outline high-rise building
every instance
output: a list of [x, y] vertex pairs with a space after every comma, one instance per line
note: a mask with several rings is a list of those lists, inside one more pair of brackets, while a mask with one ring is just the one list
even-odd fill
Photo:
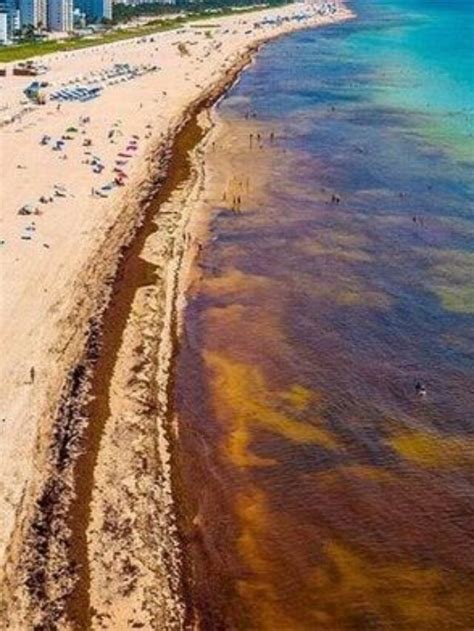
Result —
[[48, 29], [52, 31], [65, 32], [73, 31], [73, 0], [48, 0]]
[[19, 28], [19, 12], [17, 6], [16, 0], [0, 0], [0, 13], [6, 17], [1, 17], [2, 23], [2, 37], [1, 35], [2, 42], [7, 43], [11, 42], [14, 34]]
[[38, 13], [39, 19], [38, 26], [43, 28], [46, 29], [47, 27], [48, 15], [48, 11], [47, 4], [48, 0], [37, 0], [38, 4]]
[[74, 0], [74, 7], [77, 8], [86, 15], [87, 19], [91, 21], [99, 21], [102, 19], [112, 19], [112, 0]]
[[20, 20], [21, 26], [28, 26], [30, 25], [36, 28], [42, 27], [47, 28], [47, 19], [46, 0], [19, 0]]
[[8, 16], [6, 12], [0, 10], [0, 45], [4, 45], [8, 44], [10, 40], [8, 30]]
[[20, 17], [20, 12], [18, 8], [17, 9], [17, 4], [15, 1], [15, 7], [10, 14], [10, 20], [9, 18], [11, 31], [14, 35], [15, 34], [19, 31], [21, 26]]

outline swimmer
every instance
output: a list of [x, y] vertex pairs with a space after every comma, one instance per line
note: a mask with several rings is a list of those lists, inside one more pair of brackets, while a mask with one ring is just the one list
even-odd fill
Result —
[[415, 389], [418, 395], [422, 396], [426, 395], [426, 387], [419, 381], [417, 381], [415, 385]]

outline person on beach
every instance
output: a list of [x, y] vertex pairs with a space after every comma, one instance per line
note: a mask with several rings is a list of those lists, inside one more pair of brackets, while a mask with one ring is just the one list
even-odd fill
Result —
[[36, 368], [32, 367], [30, 369], [30, 383], [33, 384], [35, 380], [35, 369]]

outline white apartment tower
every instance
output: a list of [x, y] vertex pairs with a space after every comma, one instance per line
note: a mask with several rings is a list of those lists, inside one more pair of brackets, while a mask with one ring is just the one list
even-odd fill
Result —
[[50, 31], [68, 32], [73, 30], [73, 0], [48, 0], [48, 27]]
[[5, 44], [10, 43], [15, 32], [20, 28], [19, 17], [19, 11], [16, 5], [16, 0], [0, 0], [0, 43]]
[[10, 39], [8, 29], [8, 14], [5, 12], [0, 12], [0, 45], [4, 45], [8, 44]]

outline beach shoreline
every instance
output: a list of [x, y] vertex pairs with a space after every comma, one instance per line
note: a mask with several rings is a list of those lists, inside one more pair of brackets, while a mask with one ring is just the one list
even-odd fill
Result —
[[[260, 44], [303, 25], [289, 26], [246, 45], [220, 77], [199, 93], [167, 129], [166, 138], [155, 138], [154, 145], [141, 160], [133, 179], [120, 202], [121, 209], [108, 227], [108, 237], [98, 239], [94, 255], [88, 257], [88, 264], [75, 279], [75, 286], [68, 296], [69, 308], [64, 308], [60, 335], [56, 326], [56, 343], [50, 347], [49, 362], [56, 362], [45, 383], [41, 400], [28, 400], [28, 406], [38, 402], [38, 435], [34, 442], [34, 475], [27, 474], [19, 497], [9, 499], [11, 513], [4, 542], [3, 615], [13, 629], [29, 619], [41, 624], [60, 624], [67, 629], [66, 604], [76, 580], [76, 570], [69, 564], [70, 531], [67, 525], [71, 500], [77, 490], [74, 480], [74, 468], [84, 446], [82, 440], [88, 424], [87, 405], [91, 398], [90, 383], [98, 356], [103, 352], [102, 329], [124, 260], [138, 233], [147, 223], [154, 224], [156, 208], [171, 207], [164, 211], [164, 229], [170, 239], [160, 242], [155, 267], [162, 266], [157, 291], [155, 282], [153, 301], [140, 294], [141, 304], [133, 307], [136, 319], [131, 331], [127, 312], [121, 338], [130, 337], [138, 346], [143, 332], [159, 322], [162, 333], [147, 338], [152, 356], [148, 384], [141, 386], [154, 389], [161, 408], [152, 418], [160, 435], [156, 463], [160, 483], [166, 487], [161, 501], [165, 503], [167, 518], [160, 527], [162, 554], [155, 562], [159, 565], [169, 548], [169, 537], [176, 539], [176, 528], [172, 505], [169, 448], [170, 417], [164, 430], [162, 414], [169, 414], [169, 393], [172, 356], [178, 334], [179, 318], [185, 303], [185, 288], [189, 282], [192, 262], [199, 249], [199, 242], [187, 226], [191, 211], [198, 203], [202, 178], [199, 174], [199, 156], [195, 152], [189, 175], [180, 191], [169, 191], [169, 199], [160, 199], [155, 209], [153, 200], [168, 175], [178, 133], [207, 112], [213, 103], [221, 97], [253, 58]], [[156, 612], [166, 603], [161, 624], [183, 624], [186, 611], [180, 596], [179, 553], [176, 547], [174, 560], [169, 561], [168, 573], [172, 578], [163, 577], [162, 587], [166, 597], [143, 594], [142, 602], [150, 605], [144, 624], [156, 624]], [[86, 586], [95, 613], [94, 624], [108, 620], [110, 625], [102, 628], [122, 628], [118, 625], [130, 608], [130, 594], [123, 596], [120, 609], [114, 600], [107, 606], [97, 587], [105, 588], [100, 568], [91, 568], [95, 587]], [[117, 452], [102, 463], [104, 480], [110, 472], [111, 463], [117, 464]], [[83, 540], [86, 552], [98, 544], [91, 540], [90, 534], [84, 531]], [[96, 509], [95, 526], [98, 531], [103, 524], [97, 515], [104, 516], [106, 508]], [[104, 443], [104, 437], [99, 435], [97, 451], [105, 451], [112, 446]], [[116, 367], [114, 362], [108, 366], [110, 379], [116, 379]], [[127, 363], [127, 354], [119, 345], [115, 353]], [[348, 19], [352, 14], [343, 11], [335, 19]], [[166, 213], [174, 208], [175, 214], [166, 225]], [[156, 566], [147, 579], [155, 578]], [[121, 395], [115, 391], [116, 405]], [[114, 580], [108, 588], [113, 594]], [[206, 128], [213, 126], [208, 117]], [[303, 26], [309, 28], [318, 24], [311, 23]], [[185, 151], [202, 151], [199, 147]], [[145, 321], [152, 314], [152, 323]]]

